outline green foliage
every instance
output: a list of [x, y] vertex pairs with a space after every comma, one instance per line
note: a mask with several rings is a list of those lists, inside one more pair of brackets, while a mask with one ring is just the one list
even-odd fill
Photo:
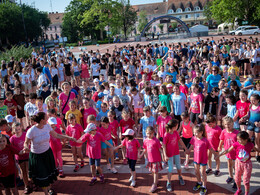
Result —
[[9, 50], [7, 50], [0, 54], [0, 61], [4, 60], [6, 61], [10, 60], [10, 57], [15, 57], [13, 58], [17, 61], [19, 61], [21, 57], [22, 58], [26, 59], [30, 57], [31, 57], [32, 50], [33, 50], [31, 46], [27, 48], [23, 45], [19, 46], [15, 46], [13, 47]]
[[28, 39], [31, 41], [38, 39], [38, 37], [42, 35], [43, 30], [41, 29], [44, 29], [48, 27], [50, 23], [50, 21], [47, 16], [47, 13], [43, 12], [40, 11], [29, 6], [24, 4], [21, 6], [14, 3], [11, 3], [7, 2], [5, 3], [1, 3], [0, 6], [0, 36], [1, 42], [5, 43], [9, 45], [11, 44], [15, 44], [21, 41], [26, 41], [23, 23], [22, 18], [22, 10], [23, 12], [24, 18]]
[[157, 25], [161, 31], [161, 34], [163, 32], [164, 24], [159, 24]]
[[212, 19], [212, 18], [218, 21], [219, 22], [233, 22], [236, 20], [241, 24], [242, 20], [246, 20], [251, 24], [259, 24], [260, 18], [260, 1], [258, 0], [214, 0], [207, 5], [205, 10], [204, 13], [207, 17]]
[[139, 14], [139, 22], [138, 27], [137, 27], [139, 32], [143, 32], [141, 31], [143, 30], [145, 26], [148, 22], [146, 11], [141, 11]]

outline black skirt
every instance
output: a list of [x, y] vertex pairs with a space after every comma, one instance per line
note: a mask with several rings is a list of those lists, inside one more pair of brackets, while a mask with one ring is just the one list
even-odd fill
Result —
[[30, 152], [29, 157], [29, 176], [33, 181], [36, 186], [43, 187], [47, 187], [55, 181], [57, 180], [58, 172], [57, 168], [56, 167], [54, 157], [51, 148], [49, 148], [46, 152], [39, 154], [34, 153]]

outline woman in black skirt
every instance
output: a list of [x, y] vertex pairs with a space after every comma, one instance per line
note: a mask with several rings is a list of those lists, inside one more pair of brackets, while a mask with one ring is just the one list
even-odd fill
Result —
[[[30, 152], [29, 157], [29, 176], [33, 181], [35, 185], [41, 187], [46, 195], [48, 194], [53, 194], [53, 190], [50, 190], [50, 186], [57, 178], [58, 172], [56, 168], [53, 154], [49, 144], [50, 136], [51, 135], [56, 138], [61, 139], [67, 139], [77, 141], [73, 138], [65, 135], [58, 134], [52, 130], [51, 126], [47, 124], [47, 116], [44, 112], [40, 112], [35, 115], [31, 119], [37, 123], [37, 124], [32, 127], [27, 131], [26, 135], [26, 139], [24, 145], [24, 149], [28, 152]], [[30, 150], [29, 148], [30, 145]]]

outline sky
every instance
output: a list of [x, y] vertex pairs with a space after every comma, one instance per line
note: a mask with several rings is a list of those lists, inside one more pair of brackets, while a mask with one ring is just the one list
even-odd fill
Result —
[[[34, 7], [40, 10], [40, 11], [53, 12], [64, 12], [65, 8], [69, 5], [70, 1], [71, 0], [21, 0], [21, 2]], [[161, 2], [164, 0], [130, 0], [130, 3], [133, 5], [151, 3]], [[20, 3], [20, 0], [15, 0], [17, 1], [16, 2]]]

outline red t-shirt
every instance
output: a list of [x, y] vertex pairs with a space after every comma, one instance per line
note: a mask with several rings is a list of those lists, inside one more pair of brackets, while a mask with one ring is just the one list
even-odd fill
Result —
[[15, 154], [19, 154], [20, 151], [16, 148], [15, 147], [10, 145], [6, 145], [6, 147], [2, 150], [0, 150], [0, 177], [6, 177], [12, 174], [15, 174], [16, 170], [15, 162], [14, 157]]
[[180, 88], [180, 92], [184, 93], [186, 96], [187, 99], [188, 92], [188, 88], [185, 84], [184, 86], [180, 85], [179, 90]]
[[105, 137], [105, 141], [106, 139], [107, 141], [111, 139], [112, 139], [111, 133], [112, 129], [111, 126], [107, 126], [109, 127], [106, 129], [102, 127], [100, 127], [98, 128], [98, 132], [99, 132]]
[[[226, 150], [230, 148], [236, 141], [237, 143], [237, 134], [240, 132], [237, 130], [233, 130], [233, 132], [229, 132], [225, 129], [221, 132], [220, 139], [221, 140], [225, 141], [224, 142], [224, 149]], [[236, 153], [234, 150], [226, 154], [227, 158], [234, 160], [236, 159]]]
[[191, 109], [191, 112], [196, 113], [200, 113], [200, 109], [203, 109], [199, 107], [201, 106], [200, 105], [199, 103], [203, 101], [203, 97], [202, 94], [199, 94], [195, 96], [193, 93], [190, 95], [191, 101], [191, 107], [190, 105]]
[[173, 157], [174, 155], [178, 155], [180, 154], [179, 149], [178, 141], [180, 140], [179, 132], [175, 131], [171, 134], [172, 133], [165, 133], [163, 139], [163, 144], [165, 145], [166, 149], [166, 153], [167, 157]]
[[[77, 141], [80, 138], [83, 131], [83, 129], [81, 125], [77, 124], [74, 125], [76, 126], [69, 125], [66, 130], [66, 133], [67, 135], [72, 137], [76, 139]], [[70, 141], [70, 145], [73, 146], [81, 146], [82, 144], [74, 142], [75, 141]]]
[[238, 142], [235, 142], [233, 145], [234, 150], [235, 148], [236, 154], [236, 158], [242, 162], [248, 162], [251, 158], [251, 154], [250, 154], [252, 149], [254, 148], [254, 144], [251, 142], [247, 142], [247, 144], [246, 145], [242, 145]]
[[214, 151], [217, 151], [219, 145], [221, 132], [222, 132], [222, 129], [218, 126], [217, 125], [213, 128], [212, 128], [207, 125], [206, 125], [205, 129], [206, 127], [207, 138], [210, 144]]
[[[15, 135], [14, 135], [10, 138], [10, 142], [12, 145], [13, 146], [19, 150], [19, 151], [23, 149], [24, 148], [24, 144], [26, 136], [26, 132], [23, 132], [21, 136], [19, 137], [18, 137]], [[26, 154], [20, 155], [15, 155], [16, 160], [25, 160], [29, 159], [29, 155], [27, 152]]]
[[156, 123], [157, 123], [158, 127], [158, 130], [160, 137], [163, 137], [166, 131], [165, 127], [166, 125], [172, 118], [171, 116], [166, 116], [165, 118], [161, 116], [159, 116]]
[[121, 133], [123, 133], [128, 129], [133, 129], [133, 127], [135, 124], [134, 120], [130, 118], [126, 121], [123, 119], [120, 121], [119, 126], [120, 126], [122, 130], [121, 129]]
[[137, 160], [138, 154], [138, 149], [140, 148], [140, 144], [138, 140], [136, 139], [132, 139], [134, 140], [129, 141], [125, 139], [124, 139], [122, 143], [123, 144], [121, 145], [126, 147], [126, 157], [132, 160]]
[[100, 92], [95, 92], [92, 97], [92, 98], [96, 103], [98, 100], [98, 93]]
[[161, 162], [161, 155], [160, 151], [161, 145], [159, 140], [158, 139], [154, 137], [153, 139], [148, 139], [148, 138], [144, 140], [143, 144], [143, 148], [146, 149], [148, 156], [148, 161], [152, 163], [157, 162]]
[[84, 109], [83, 112], [83, 122], [84, 128], [85, 130], [88, 124], [87, 121], [87, 117], [90, 115], [94, 115], [96, 118], [97, 115], [95, 109], [91, 107], [87, 108], [89, 109]]
[[[11, 99], [11, 101], [8, 101], [6, 98], [4, 101], [4, 105], [5, 105], [9, 108], [10, 107], [17, 106], [17, 104], [15, 100]], [[12, 116], [16, 116], [15, 110], [16, 111], [15, 109], [10, 109], [10, 113]]]
[[145, 73], [146, 72], [141, 72], [141, 75], [146, 74], [147, 74], [147, 81], [150, 81], [152, 78], [153, 72]]
[[[62, 150], [62, 144], [60, 139], [56, 138], [51, 135], [50, 136], [50, 146], [53, 152], [57, 153], [58, 152]], [[62, 134], [61, 130], [59, 130], [61, 129], [57, 127], [55, 130], [56, 133], [58, 134]]]
[[242, 103], [240, 99], [236, 104], [236, 108], [238, 112], [238, 117], [241, 118], [245, 116], [249, 111], [250, 101], [246, 100], [248, 101]]
[[118, 136], [118, 132], [117, 132], [119, 125], [118, 121], [116, 120], [114, 120], [111, 124], [110, 122], [110, 127], [111, 125], [113, 135]]

